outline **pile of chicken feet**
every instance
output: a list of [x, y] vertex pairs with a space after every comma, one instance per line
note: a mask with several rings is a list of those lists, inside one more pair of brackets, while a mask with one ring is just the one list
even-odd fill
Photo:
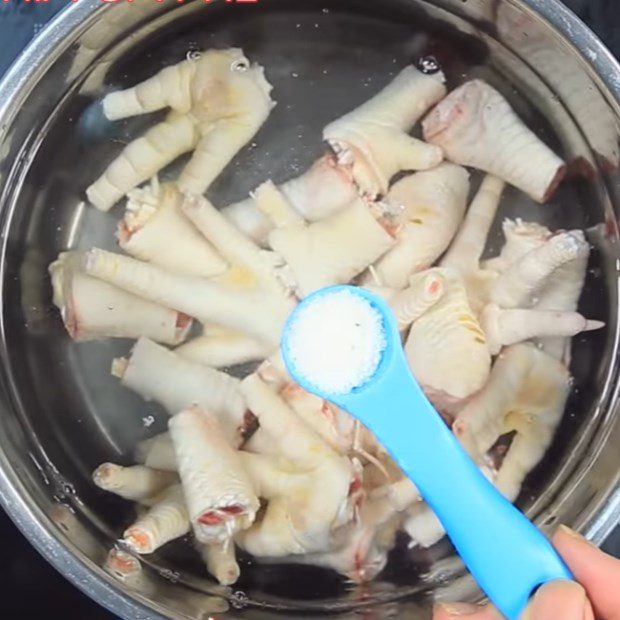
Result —
[[[398, 530], [405, 530], [414, 545], [431, 546], [444, 536], [440, 523], [371, 434], [342, 411], [299, 388], [286, 373], [277, 349], [283, 323], [299, 299], [326, 285], [357, 283], [383, 295], [397, 316], [412, 371], [465, 448], [502, 493], [514, 501], [525, 478], [545, 453], [563, 414], [571, 383], [569, 372], [570, 337], [603, 325], [577, 314], [590, 249], [582, 231], [554, 231], [524, 220], [504, 221], [505, 244], [496, 259], [481, 260], [506, 182], [540, 203], [548, 201], [565, 175], [565, 163], [523, 124], [500, 93], [481, 80], [470, 81], [448, 94], [441, 71], [426, 61], [424, 73], [410, 65], [371, 100], [324, 128], [328, 152], [305, 173], [278, 186], [268, 180], [241, 203], [216, 208], [203, 195], [229, 162], [250, 141], [275, 107], [262, 68], [249, 62], [238, 49], [208, 51], [167, 68], [137, 86], [105, 96], [102, 109], [111, 121], [168, 108], [168, 117], [127, 146], [87, 190], [88, 200], [106, 212], [124, 197], [126, 210], [118, 225], [119, 254], [97, 249], [62, 253], [50, 267], [55, 301], [70, 336], [77, 341], [119, 337], [138, 340], [127, 358], [112, 360], [112, 374], [146, 400], [160, 402], [170, 415], [168, 432], [140, 443], [133, 467], [104, 463], [92, 475], [96, 486], [138, 504], [138, 519], [123, 532], [122, 547], [145, 555], [190, 532], [210, 574], [224, 585], [238, 579], [237, 547], [262, 561], [312, 564], [331, 568], [357, 582], [373, 579], [384, 567]], [[176, 182], [159, 184], [156, 174], [180, 155], [192, 153]], [[117, 574], [140, 569], [117, 548], [107, 559]], [[220, 369], [255, 361], [255, 371], [241, 380]], [[470, 203], [469, 167], [487, 173]], [[200, 324], [202, 334], [186, 342], [193, 323]], [[409, 135], [421, 119], [424, 141]]]

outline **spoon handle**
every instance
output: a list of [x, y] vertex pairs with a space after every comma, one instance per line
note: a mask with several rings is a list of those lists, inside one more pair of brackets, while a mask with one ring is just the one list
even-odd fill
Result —
[[483, 591], [509, 620], [518, 620], [533, 593], [546, 582], [574, 578], [549, 541], [520, 511], [501, 495], [475, 464], [441, 419], [409, 372], [405, 359], [397, 357], [381, 378], [365, 390], [364, 397], [357, 399], [353, 396], [341, 405], [370, 428], [417, 487], [421, 494], [440, 520], [458, 552]]

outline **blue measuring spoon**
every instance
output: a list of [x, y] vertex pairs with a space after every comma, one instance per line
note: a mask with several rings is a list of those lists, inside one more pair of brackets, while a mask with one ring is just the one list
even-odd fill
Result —
[[[537, 588], [550, 581], [573, 579], [572, 575], [549, 541], [519, 510], [503, 497], [482, 473], [446, 426], [412, 375], [405, 357], [396, 320], [386, 303], [378, 296], [362, 288], [347, 286], [336, 286], [320, 290], [303, 300], [292, 314], [284, 329], [281, 346], [284, 361], [290, 374], [304, 389], [329, 401], [352, 415], [370, 429], [418, 489], [425, 500], [439, 518], [456, 549], [481, 588], [501, 612], [510, 620], [518, 620]], [[300, 312], [318, 298], [347, 290], [359, 296], [380, 314], [384, 330], [385, 346], [374, 374], [362, 384], [343, 394], [326, 392], [300, 374], [290, 354], [289, 337]]]

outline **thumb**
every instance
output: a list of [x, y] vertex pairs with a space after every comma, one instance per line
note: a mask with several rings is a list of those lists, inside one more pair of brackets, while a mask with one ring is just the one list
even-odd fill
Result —
[[594, 620], [594, 614], [583, 587], [574, 581], [554, 581], [541, 586], [534, 596], [520, 620]]
[[436, 606], [434, 611], [433, 620], [502, 620], [503, 618], [496, 609], [489, 605], [483, 606], [461, 603], [443, 603]]
[[573, 573], [577, 581], [582, 584], [594, 606], [597, 614], [604, 618], [620, 618], [620, 561], [600, 551], [583, 538], [571, 530], [562, 526], [558, 530], [553, 538], [553, 543]]

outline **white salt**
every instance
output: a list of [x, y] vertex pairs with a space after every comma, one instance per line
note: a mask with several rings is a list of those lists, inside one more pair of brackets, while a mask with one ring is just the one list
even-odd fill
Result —
[[332, 394], [345, 394], [362, 385], [373, 376], [380, 362], [386, 343], [381, 314], [364, 298], [348, 290], [343, 290], [317, 297], [297, 312], [290, 327], [288, 338], [289, 358], [300, 375], [320, 390]]

